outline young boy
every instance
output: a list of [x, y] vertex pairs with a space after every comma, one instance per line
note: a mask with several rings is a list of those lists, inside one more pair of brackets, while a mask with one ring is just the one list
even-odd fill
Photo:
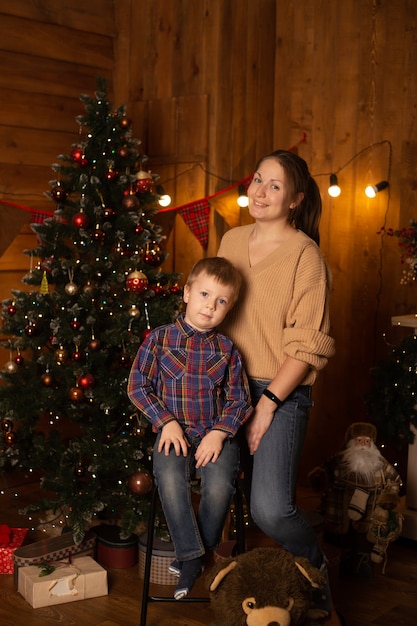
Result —
[[[231, 340], [215, 330], [236, 302], [241, 284], [241, 276], [231, 263], [222, 257], [201, 259], [193, 268], [184, 287], [184, 301], [187, 305], [185, 314], [179, 316], [174, 323], [154, 329], [140, 346], [132, 367], [128, 383], [128, 394], [131, 401], [148, 419], [157, 435], [153, 457], [153, 470], [166, 520], [175, 549], [176, 559], [169, 569], [180, 577], [174, 593], [174, 598], [179, 600], [187, 595], [203, 568], [205, 553], [217, 547], [235, 489], [234, 485], [239, 466], [239, 447], [234, 437], [238, 429], [249, 417], [252, 410], [247, 379], [242, 366], [241, 357]], [[201, 479], [201, 496], [197, 517], [192, 508], [190, 481], [197, 469]]]

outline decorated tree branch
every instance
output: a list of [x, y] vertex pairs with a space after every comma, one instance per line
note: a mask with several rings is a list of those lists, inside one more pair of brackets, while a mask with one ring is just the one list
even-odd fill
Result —
[[9, 351], [9, 359], [1, 373], [0, 395], [2, 439], [0, 449], [0, 468], [40, 471], [44, 497], [38, 506], [62, 515], [78, 541], [94, 521], [107, 517], [119, 521], [126, 536], [140, 524], [147, 510], [146, 495], [152, 487], [150, 472], [153, 436], [146, 421], [128, 401], [126, 386], [131, 364], [139, 345], [151, 328], [171, 321], [177, 315], [181, 292], [177, 275], [163, 272], [163, 233], [153, 220], [157, 210], [156, 176], [144, 167], [148, 157], [139, 151], [140, 142], [132, 136], [132, 124], [123, 106], [114, 110], [108, 100], [104, 81], [100, 80], [94, 97], [81, 95], [86, 112], [76, 118], [80, 130], [79, 141], [51, 167], [55, 174], [47, 194], [55, 205], [53, 216], [31, 226], [37, 237], [36, 248], [24, 251], [30, 258], [30, 271], [23, 279], [27, 289], [14, 291], [3, 303], [2, 318], [3, 348]]

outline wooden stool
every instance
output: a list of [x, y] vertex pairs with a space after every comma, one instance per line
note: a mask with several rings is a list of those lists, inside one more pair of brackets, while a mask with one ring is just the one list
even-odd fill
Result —
[[[157, 486], [155, 486], [152, 493], [148, 522], [148, 526], [145, 561], [141, 611], [140, 626], [146, 626], [148, 606], [149, 602], [193, 602], [198, 603], [211, 601], [209, 597], [186, 597], [180, 600], [175, 600], [174, 596], [153, 596], [149, 594], [152, 555], [156, 514], [156, 509], [158, 494]], [[243, 502], [243, 498], [238, 479], [236, 483], [236, 488], [234, 498], [236, 522], [236, 537], [237, 553], [243, 553], [245, 550], [245, 532]]]

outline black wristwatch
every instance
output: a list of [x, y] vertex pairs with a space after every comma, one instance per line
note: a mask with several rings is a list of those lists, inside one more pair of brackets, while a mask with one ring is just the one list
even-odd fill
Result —
[[282, 406], [283, 402], [272, 392], [267, 388], [265, 388], [263, 392], [263, 396], [264, 394], [267, 398], [271, 400], [276, 404], [278, 408]]

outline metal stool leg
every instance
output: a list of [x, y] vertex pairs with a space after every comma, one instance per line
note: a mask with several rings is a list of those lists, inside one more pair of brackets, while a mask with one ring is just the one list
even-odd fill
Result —
[[155, 485], [152, 494], [148, 522], [148, 529], [145, 562], [141, 609], [140, 626], [146, 626], [148, 604], [149, 600], [149, 590], [150, 580], [151, 564], [153, 544], [153, 538], [156, 513], [157, 488]]

